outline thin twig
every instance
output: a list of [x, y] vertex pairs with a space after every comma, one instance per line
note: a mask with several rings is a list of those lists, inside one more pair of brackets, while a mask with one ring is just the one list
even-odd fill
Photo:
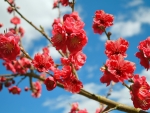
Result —
[[73, 0], [72, 3], [72, 12], [74, 12], [75, 0]]
[[17, 86], [28, 76], [25, 76], [22, 78], [21, 79], [16, 85]]
[[127, 84], [123, 82], [122, 85], [123, 85], [129, 89], [130, 91], [131, 89]]
[[108, 110], [104, 112], [101, 113], [107, 113], [113, 110], [117, 109], [117, 106], [113, 108], [111, 108]]

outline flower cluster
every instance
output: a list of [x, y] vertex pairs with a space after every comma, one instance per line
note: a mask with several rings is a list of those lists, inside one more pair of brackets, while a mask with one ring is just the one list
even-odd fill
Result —
[[150, 56], [150, 37], [148, 37], [148, 38], [140, 42], [138, 47], [139, 51], [139, 52], [136, 53], [136, 58], [137, 56], [140, 60], [140, 63], [144, 68], [148, 70], [150, 67], [150, 62], [149, 64]]
[[82, 50], [83, 48], [86, 44], [88, 40], [86, 36], [86, 34], [84, 30], [83, 31], [84, 24], [81, 20], [80, 17], [79, 17], [77, 12], [72, 12], [74, 13], [64, 15], [63, 18], [63, 24], [59, 21], [61, 20], [55, 20], [53, 24], [53, 28], [52, 33], [53, 34], [52, 39], [51, 38], [54, 48], [55, 46], [57, 50], [62, 50], [65, 54], [67, 50], [71, 53], [75, 53]]
[[113, 21], [114, 19], [113, 15], [105, 13], [103, 10], [97, 10], [95, 13], [95, 15], [93, 21], [93, 27], [92, 25], [94, 33], [102, 34], [105, 30], [106, 28], [112, 26], [113, 25]]
[[40, 72], [48, 72], [50, 69], [51, 71], [54, 65], [54, 62], [52, 58], [51, 57], [50, 55], [49, 57], [49, 52], [48, 48], [44, 48], [43, 51], [43, 53], [42, 54], [38, 53], [34, 56], [34, 58], [32, 62], [33, 66]]
[[105, 53], [109, 59], [106, 62], [106, 63], [100, 70], [104, 73], [100, 80], [103, 83], [107, 83], [107, 85], [109, 85], [111, 81], [118, 82], [124, 82], [124, 80], [128, 80], [128, 79], [133, 77], [133, 75], [135, 68], [135, 64], [132, 62], [125, 60], [124, 61], [124, 57], [128, 56], [125, 54], [127, 53], [125, 53], [128, 47], [128, 42], [125, 40], [121, 38], [117, 39], [119, 40], [114, 41], [108, 40], [105, 45], [106, 51], [105, 49]]

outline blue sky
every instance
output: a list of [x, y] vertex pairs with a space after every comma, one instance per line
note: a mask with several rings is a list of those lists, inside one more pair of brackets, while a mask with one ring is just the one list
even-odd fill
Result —
[[[116, 39], [122, 37], [128, 40], [130, 44], [127, 52], [128, 56], [126, 59], [136, 63], [136, 69], [135, 73], [147, 76], [148, 83], [150, 83], [150, 71], [146, 71], [139, 63], [139, 60], [134, 56], [137, 51], [137, 47], [140, 41], [146, 39], [150, 34], [149, 30], [150, 28], [150, 0], [87, 0], [76, 0], [75, 11], [78, 11], [82, 19], [85, 23], [85, 28], [88, 38], [88, 43], [83, 51], [87, 55], [87, 59], [86, 64], [78, 71], [79, 79], [84, 83], [84, 88], [90, 91], [101, 95], [105, 95], [109, 89], [105, 84], [100, 84], [99, 80], [102, 75], [99, 69], [106, 61], [106, 57], [104, 53], [104, 45], [106, 40], [106, 36], [102, 35], [94, 34], [92, 28], [92, 22], [94, 14], [96, 10], [103, 10], [107, 13], [113, 14], [115, 18], [114, 21], [114, 25], [106, 30], [112, 32], [111, 39]], [[40, 98], [36, 99], [31, 96], [31, 92], [24, 92], [23, 89], [26, 86], [29, 86], [28, 77], [18, 86], [22, 88], [22, 91], [20, 95], [15, 95], [9, 94], [7, 89], [5, 87], [0, 93], [0, 113], [57, 113], [68, 113], [72, 102], [79, 102], [79, 107], [83, 109], [86, 108], [88, 109], [89, 113], [94, 113], [96, 108], [99, 107], [99, 103], [85, 98], [79, 95], [73, 95], [70, 93], [59, 88], [57, 88], [50, 92], [47, 91], [43, 84], [42, 91], [42, 95]], [[58, 16], [58, 10], [52, 10], [52, 6], [53, 0], [20, 0], [16, 0], [17, 5], [21, 7], [20, 11], [24, 15], [30, 20], [37, 26], [42, 25], [47, 33], [51, 36], [51, 26], [53, 19]], [[43, 37], [22, 19], [21, 24], [25, 29], [26, 33], [23, 39], [23, 45], [32, 57], [37, 52], [41, 51], [42, 47], [46, 46], [49, 44], [44, 37]], [[130, 99], [129, 91], [125, 88], [119, 83], [114, 86], [112, 94], [110, 98], [116, 101], [124, 103], [129, 105], [133, 105]], [[4, 28], [0, 29], [0, 33], [12, 26], [9, 21], [12, 16], [7, 13], [6, 9], [9, 5], [2, 0], [0, 2], [0, 13], [1, 15], [0, 22], [4, 23]], [[56, 52], [54, 48], [50, 48], [50, 53], [57, 63], [58, 62], [60, 55]], [[1, 74], [11, 73], [5, 69], [2, 65], [2, 60], [0, 60], [0, 70]], [[62, 15], [66, 13], [70, 13], [71, 9], [69, 7], [61, 8]], [[21, 79], [17, 77], [16, 82]]]

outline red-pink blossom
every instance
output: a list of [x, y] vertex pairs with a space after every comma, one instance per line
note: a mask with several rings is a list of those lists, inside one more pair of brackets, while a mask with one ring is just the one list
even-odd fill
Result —
[[53, 90], [56, 86], [57, 85], [56, 81], [53, 77], [49, 76], [51, 77], [46, 78], [44, 82], [45, 86], [46, 84], [46, 89], [49, 91]]
[[86, 60], [86, 55], [80, 51], [79, 52], [72, 54], [69, 56], [70, 61], [74, 66], [76, 70], [78, 70], [85, 64]]
[[42, 86], [41, 88], [41, 83], [38, 81], [34, 82], [33, 81], [32, 87], [33, 85], [33, 90], [32, 95], [33, 97], [38, 98], [41, 96]]
[[64, 85], [64, 89], [72, 93], [79, 93], [81, 88], [83, 88], [83, 85], [81, 81], [77, 79], [73, 74], [72, 76], [69, 77], [71, 78], [66, 79], [63, 85]]
[[74, 12], [69, 15], [69, 14], [64, 15], [63, 19], [64, 23], [63, 26], [64, 24], [65, 29], [68, 34], [78, 32], [83, 29], [84, 25], [84, 22], [82, 22], [77, 12]]
[[74, 103], [72, 103], [71, 108], [71, 109], [70, 113], [77, 113], [75, 112], [79, 110], [78, 105], [78, 103], [76, 102]]
[[56, 49], [57, 50], [62, 50], [65, 54], [66, 50], [66, 43], [67, 39], [66, 32], [63, 26], [59, 23], [56, 24], [56, 22], [53, 26], [52, 35], [53, 33], [52, 39], [51, 40], [53, 45]]
[[115, 41], [111, 40], [107, 40], [105, 44], [105, 53], [109, 59], [112, 55], [116, 55], [120, 54], [125, 57], [127, 56], [126, 51], [128, 48], [129, 44], [125, 39], [121, 38], [119, 38], [119, 39]]
[[13, 9], [10, 5], [7, 9], [8, 12], [11, 13], [13, 12]]
[[33, 61], [32, 62], [32, 63], [36, 69], [40, 72], [48, 72], [50, 69], [51, 71], [51, 69], [54, 65], [54, 61], [53, 60], [50, 56], [43, 54], [37, 53], [34, 57]]
[[21, 27], [20, 26], [18, 30], [19, 32], [21, 37], [23, 37], [24, 36], [25, 30]]
[[16, 16], [14, 16], [11, 20], [10, 22], [15, 25], [17, 25], [21, 23], [20, 18], [19, 18]]
[[113, 21], [114, 19], [113, 15], [105, 13], [103, 10], [97, 10], [95, 13], [95, 15], [93, 21], [93, 27], [94, 33], [102, 34], [104, 32], [105, 28], [106, 28], [113, 25]]
[[101, 71], [105, 73], [104, 74], [101, 78], [102, 79], [100, 79], [102, 83], [107, 83], [107, 85], [109, 85], [111, 80], [115, 82], [124, 82], [124, 80], [126, 80], [130, 78], [132, 78], [134, 71], [136, 67], [135, 68], [135, 63], [125, 60], [124, 61], [124, 57], [121, 55], [119, 55], [115, 56], [117, 55], [113, 56], [109, 59], [106, 62], [105, 66], [101, 68]]
[[59, 2], [59, 0], [54, 0], [53, 7], [54, 8], [56, 8], [58, 6]]
[[87, 38], [84, 30], [80, 30], [80, 32], [75, 33], [71, 33], [69, 37], [68, 35], [67, 43], [67, 47], [70, 52], [71, 54], [72, 52], [72, 54], [82, 50], [85, 45], [87, 44], [88, 40], [88, 38]]
[[8, 0], [9, 3], [12, 4], [14, 3], [14, 0]]
[[136, 58], [137, 56], [140, 60], [140, 64], [148, 70], [150, 67], [149, 58], [150, 60], [150, 37], [147, 38], [147, 39], [140, 42], [138, 47], [139, 51], [139, 52], [136, 53]]
[[7, 61], [15, 60], [16, 58], [20, 53], [20, 48], [18, 43], [19, 41], [19, 37], [18, 36], [13, 34], [10, 32], [7, 33], [3, 35], [4, 34], [0, 34], [0, 58], [1, 58]]
[[30, 89], [27, 87], [25, 87], [24, 90], [27, 91]]
[[69, 0], [60, 0], [61, 4], [64, 6], [68, 6], [69, 2]]
[[14, 87], [8, 88], [8, 89], [10, 93], [15, 94], [20, 94], [21, 90], [21, 89], [16, 86], [12, 86]]
[[143, 109], [144, 110], [148, 110], [150, 107], [150, 87], [148, 83], [146, 81], [146, 77], [144, 76], [139, 77], [139, 75], [135, 75], [133, 78], [133, 82], [134, 82], [131, 86], [131, 92], [130, 90], [131, 98], [132, 102], [133, 100], [134, 107]]
[[62, 70], [56, 69], [54, 71], [54, 78], [60, 82], [64, 82], [67, 78], [68, 80], [72, 74], [72, 70], [71, 66], [67, 65], [63, 66]]

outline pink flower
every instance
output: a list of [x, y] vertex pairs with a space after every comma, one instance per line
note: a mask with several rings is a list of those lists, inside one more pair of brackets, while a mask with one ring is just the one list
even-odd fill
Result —
[[71, 78], [66, 79], [64, 83], [64, 89], [72, 93], [79, 93], [81, 88], [83, 88], [82, 82], [77, 79], [73, 74], [72, 76], [69, 77]]
[[87, 38], [85, 33], [84, 30], [80, 30], [80, 32], [74, 33], [70, 33], [72, 34], [68, 37], [67, 42], [67, 47], [70, 52], [71, 54], [72, 52], [72, 54], [82, 50], [83, 47], [87, 44], [88, 40], [88, 38]]
[[58, 6], [59, 0], [54, 0], [53, 7], [54, 8], [56, 8]]
[[60, 1], [63, 6], [67, 6], [69, 4], [69, 0], [60, 0]]
[[148, 70], [150, 67], [149, 61], [150, 57], [150, 37], [149, 37], [145, 40], [140, 42], [138, 47], [139, 51], [139, 52], [136, 53], [136, 58], [137, 56], [140, 60], [140, 64], [145, 68]]
[[124, 82], [124, 80], [126, 80], [130, 78], [132, 78], [135, 68], [136, 68], [134, 63], [126, 60], [125, 61], [122, 55], [117, 55], [119, 56], [113, 56], [109, 59], [106, 62], [105, 66], [101, 68], [101, 71], [105, 73], [104, 74], [101, 78], [100, 81], [103, 83], [107, 83], [107, 85], [109, 85], [111, 80], [115, 82]]
[[53, 60], [50, 56], [43, 54], [37, 53], [34, 57], [33, 61], [32, 62], [32, 63], [36, 69], [40, 72], [48, 72], [50, 69], [51, 71], [51, 69], [54, 65], [54, 61]]
[[0, 35], [0, 58], [1, 58], [7, 61], [15, 60], [16, 58], [20, 53], [20, 48], [18, 44], [19, 40], [19, 37], [18, 36], [13, 34], [10, 32], [6, 33], [5, 35], [1, 34]]
[[41, 83], [38, 81], [34, 82], [33, 83], [33, 91], [32, 96], [36, 98], [39, 98], [41, 95], [41, 89], [42, 91]]
[[111, 40], [107, 40], [105, 44], [105, 49], [106, 47], [105, 52], [105, 53], [109, 59], [112, 55], [116, 55], [120, 54], [124, 57], [125, 57], [128, 55], [125, 53], [128, 48], [129, 44], [125, 39], [121, 38], [119, 38], [119, 39], [115, 41]]
[[66, 32], [63, 26], [59, 23], [56, 24], [56, 22], [53, 26], [52, 35], [53, 33], [52, 39], [51, 40], [53, 45], [56, 49], [57, 50], [62, 50], [65, 54], [66, 50], [66, 41], [67, 39]]
[[20, 28], [18, 29], [21, 36], [22, 38], [24, 35], [25, 31], [22, 27], [18, 27]]
[[76, 103], [72, 103], [71, 108], [71, 109], [70, 113], [77, 113], [75, 112], [79, 110], [77, 101]]
[[69, 14], [64, 15], [63, 19], [64, 23], [63, 26], [64, 24], [65, 29], [68, 34], [78, 32], [83, 29], [84, 25], [84, 22], [82, 22], [77, 12], [74, 12], [69, 15]]
[[8, 12], [11, 13], [13, 12], [13, 9], [10, 5], [7, 9]]
[[14, 3], [14, 0], [8, 0], [9, 3], [12, 4]]
[[10, 93], [15, 94], [20, 94], [21, 90], [21, 89], [16, 86], [14, 86], [8, 89]]
[[80, 51], [74, 54], [71, 54], [69, 57], [70, 61], [75, 67], [76, 70], [78, 70], [83, 66], [86, 61], [86, 55], [84, 54]]
[[57, 69], [55, 70], [54, 71], [54, 78], [60, 82], [62, 82], [66, 80], [67, 79], [69, 79], [72, 74], [72, 70], [71, 66], [67, 65], [65, 66], [63, 66], [62, 70]]
[[150, 87], [148, 83], [146, 82], [146, 78], [145, 76], [139, 77], [139, 75], [135, 75], [133, 78], [134, 83], [131, 85], [131, 92], [130, 90], [131, 98], [132, 102], [133, 100], [134, 107], [143, 109], [144, 110], [148, 110], [150, 107]]
[[56, 86], [57, 85], [56, 81], [53, 77], [49, 76], [51, 77], [46, 78], [44, 82], [44, 84], [45, 84], [48, 91], [49, 91], [53, 90]]
[[114, 19], [113, 15], [109, 14], [107, 14], [102, 10], [98, 10], [95, 12], [95, 16], [93, 20], [93, 27], [94, 33], [102, 34], [104, 32], [105, 28], [109, 27], [113, 25], [113, 19]]
[[15, 16], [11, 19], [11, 23], [15, 25], [21, 24], [20, 23], [20, 18], [19, 18], [16, 16]]

